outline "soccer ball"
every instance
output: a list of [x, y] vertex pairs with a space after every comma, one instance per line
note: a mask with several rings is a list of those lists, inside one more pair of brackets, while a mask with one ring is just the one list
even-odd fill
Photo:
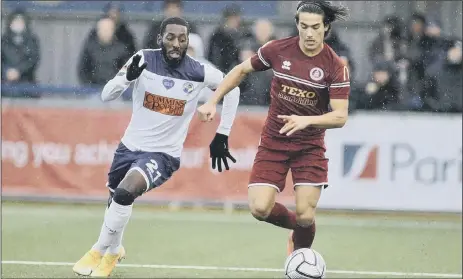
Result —
[[307, 248], [303, 248], [294, 251], [286, 260], [285, 265], [285, 277], [289, 279], [299, 279], [314, 278], [312, 279], [324, 278], [326, 269], [326, 264], [323, 258], [319, 253], [312, 249]]

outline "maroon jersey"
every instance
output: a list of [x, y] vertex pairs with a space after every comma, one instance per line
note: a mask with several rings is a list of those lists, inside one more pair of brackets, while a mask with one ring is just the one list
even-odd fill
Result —
[[295, 133], [289, 137], [284, 134], [280, 134], [279, 130], [284, 126], [284, 122], [276, 117], [280, 115], [289, 115], [312, 116], [321, 115], [329, 112], [329, 105], [330, 99], [348, 99], [350, 88], [349, 72], [335, 52], [326, 44], [318, 55], [311, 57], [304, 54], [298, 45], [299, 37], [291, 37], [283, 39], [271, 41], [260, 48], [257, 53], [251, 59], [252, 66], [257, 71], [262, 71], [272, 69], [274, 74], [271, 84], [271, 101], [269, 111], [261, 137], [261, 145], [271, 149], [292, 151], [299, 150], [314, 144], [319, 145], [324, 148], [324, 141], [325, 129], [318, 129], [310, 127]]

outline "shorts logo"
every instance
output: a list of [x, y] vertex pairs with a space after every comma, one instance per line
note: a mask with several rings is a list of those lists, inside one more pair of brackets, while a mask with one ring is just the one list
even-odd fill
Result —
[[175, 82], [173, 80], [169, 79], [165, 79], [164, 78], [163, 83], [164, 86], [167, 90], [172, 88], [175, 84]]
[[143, 106], [148, 109], [165, 115], [176, 116], [183, 116], [184, 110], [186, 104], [186, 100], [181, 100], [158, 95], [152, 94], [148, 92], [145, 92], [144, 103], [143, 101]]
[[373, 145], [368, 146], [361, 144], [344, 144], [343, 161], [343, 176], [351, 178], [356, 180], [365, 179], [377, 179], [378, 157], [378, 146]]
[[183, 91], [187, 94], [193, 93], [192, 92], [194, 89], [194, 85], [190, 82], [186, 82], [183, 86]]
[[323, 70], [317, 67], [310, 69], [310, 78], [315, 81], [319, 81], [324, 78], [324, 74]]

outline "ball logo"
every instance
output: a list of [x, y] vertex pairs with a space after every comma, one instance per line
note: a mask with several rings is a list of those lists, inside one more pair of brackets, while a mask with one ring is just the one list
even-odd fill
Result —
[[324, 74], [323, 70], [317, 67], [316, 67], [310, 70], [310, 78], [315, 81], [319, 81], [324, 78]]
[[362, 179], [377, 179], [378, 146], [367, 146], [360, 144], [347, 144], [344, 146], [343, 171], [343, 176], [349, 178], [357, 180]]

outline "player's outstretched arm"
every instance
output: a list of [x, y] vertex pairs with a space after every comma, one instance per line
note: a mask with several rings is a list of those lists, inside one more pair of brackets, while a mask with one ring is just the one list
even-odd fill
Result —
[[250, 59], [247, 59], [240, 64], [234, 67], [224, 78], [217, 88], [215, 92], [212, 97], [207, 102], [215, 105], [219, 103], [221, 99], [233, 89], [239, 86], [247, 74], [254, 71]]
[[113, 79], [112, 79], [105, 85], [101, 94], [101, 98], [104, 102], [113, 100], [119, 98], [125, 90], [129, 87], [131, 83], [139, 77], [144, 69], [146, 68], [147, 64], [144, 60], [143, 54], [140, 50], [133, 57], [132, 56], [120, 71], [116, 75]]
[[216, 106], [222, 98], [239, 85], [246, 76], [249, 73], [254, 71], [250, 59], [249, 59], [236, 66], [225, 76], [216, 89], [214, 94], [210, 98], [207, 102], [198, 108], [198, 114], [202, 122], [203, 121], [212, 121], [214, 117], [216, 110]]
[[302, 130], [310, 126], [310, 127], [322, 129], [329, 129], [340, 128], [344, 126], [347, 121], [348, 117], [348, 99], [331, 99], [330, 104], [332, 111], [323, 115], [315, 116], [282, 115], [279, 115], [278, 118], [282, 119], [285, 123], [285, 124], [280, 131], [280, 134], [285, 134], [285, 132], [288, 137], [297, 131]]
[[228, 94], [224, 96], [223, 106], [222, 107], [220, 123], [215, 136], [213, 140], [210, 145], [210, 151], [212, 162], [212, 168], [215, 169], [217, 165], [218, 172], [222, 172], [222, 167], [221, 165], [223, 161], [226, 170], [229, 170], [229, 164], [227, 160], [230, 160], [234, 163], [236, 163], [236, 159], [230, 154], [228, 147], [228, 137], [231, 131], [232, 126], [236, 115], [239, 103], [240, 93], [239, 87], [234, 87]]
[[[213, 169], [217, 168], [220, 173], [222, 170], [222, 161], [226, 170], [229, 170], [228, 159], [235, 163], [236, 161], [229, 151], [228, 146], [228, 139], [236, 114], [239, 103], [240, 92], [239, 87], [236, 87], [231, 90], [229, 94], [225, 95], [222, 109], [221, 120], [215, 136], [210, 145], [210, 156], [212, 160], [212, 167]], [[206, 64], [204, 68], [205, 72], [205, 77], [204, 81], [205, 85], [212, 90], [215, 90], [224, 79], [224, 74], [219, 70]]]
[[349, 101], [346, 99], [331, 99], [330, 104], [332, 111], [328, 113], [318, 116], [314, 116], [310, 117], [309, 124], [311, 127], [325, 129], [342, 128], [347, 121], [348, 117], [348, 109]]

